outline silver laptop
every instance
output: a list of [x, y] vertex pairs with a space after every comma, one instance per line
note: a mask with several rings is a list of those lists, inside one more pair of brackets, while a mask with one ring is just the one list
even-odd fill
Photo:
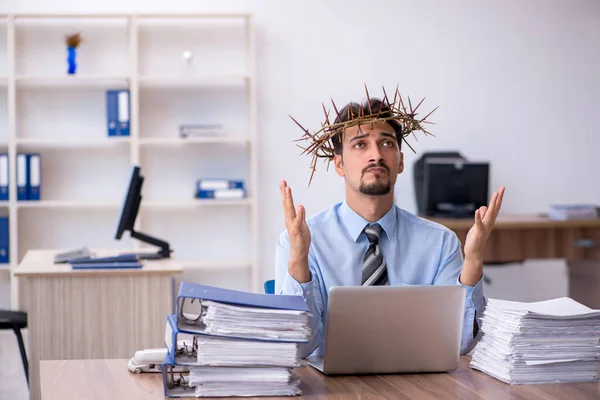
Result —
[[324, 357], [307, 357], [311, 365], [326, 374], [354, 374], [452, 371], [458, 367], [466, 288], [460, 285], [422, 286], [383, 286], [371, 287], [343, 286], [330, 288], [326, 324]]

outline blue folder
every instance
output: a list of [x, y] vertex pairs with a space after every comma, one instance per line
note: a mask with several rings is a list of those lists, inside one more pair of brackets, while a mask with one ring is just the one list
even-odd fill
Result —
[[0, 263], [10, 263], [9, 250], [9, 217], [0, 217]]
[[[188, 366], [199, 365], [197, 359], [197, 354], [193, 346], [193, 332], [189, 332], [183, 331], [178, 328], [177, 320], [175, 314], [171, 314], [167, 316], [167, 321], [165, 335], [165, 345], [167, 349], [167, 356], [173, 364]], [[181, 342], [187, 342], [184, 346]]]
[[[269, 309], [290, 310], [301, 311], [309, 313], [310, 311], [306, 302], [302, 296], [260, 294], [233, 290], [192, 283], [185, 281], [181, 283], [177, 299], [177, 319], [178, 329], [183, 332], [195, 334], [207, 334], [204, 330], [204, 326], [201, 321], [201, 315], [198, 319], [197, 323], [193, 324], [182, 321], [184, 303], [188, 300], [192, 303], [198, 299], [200, 305], [203, 300], [211, 301], [240, 306], [255, 307]], [[242, 336], [234, 336], [240, 338], [259, 340], [273, 341], [273, 338], [246, 338]], [[286, 340], [276, 339], [280, 341], [297, 342], [296, 340]]]
[[195, 388], [188, 385], [189, 379], [189, 374], [187, 368], [179, 366], [171, 360], [169, 354], [167, 354], [161, 366], [162, 370], [163, 384], [165, 397], [195, 397]]

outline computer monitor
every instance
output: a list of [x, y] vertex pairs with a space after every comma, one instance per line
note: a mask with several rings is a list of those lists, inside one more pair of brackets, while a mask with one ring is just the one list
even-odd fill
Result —
[[135, 231], [134, 227], [142, 198], [141, 193], [141, 189], [144, 178], [140, 175], [140, 166], [134, 165], [131, 170], [128, 188], [124, 200], [122, 204], [115, 235], [115, 239], [120, 240], [125, 231], [130, 231], [130, 236], [139, 240], [159, 247], [158, 253], [142, 253], [138, 254], [139, 258], [144, 259], [157, 259], [170, 257], [172, 250], [167, 242], [150, 236], [140, 232]]
[[488, 197], [489, 163], [481, 162], [471, 162], [448, 158], [433, 158], [425, 160], [424, 177], [424, 215], [429, 216], [462, 218], [473, 217], [474, 213], [479, 207], [487, 205]]

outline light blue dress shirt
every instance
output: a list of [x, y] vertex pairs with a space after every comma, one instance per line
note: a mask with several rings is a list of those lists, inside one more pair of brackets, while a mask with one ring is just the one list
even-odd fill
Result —
[[[300, 284], [288, 273], [290, 243], [287, 230], [280, 235], [276, 251], [276, 271], [275, 294], [303, 295], [313, 316], [310, 321], [312, 336], [310, 342], [301, 346], [301, 358], [311, 354], [322, 355], [324, 348], [324, 330], [327, 312], [328, 290], [333, 286], [360, 286], [362, 277], [362, 261], [369, 245], [364, 229], [369, 223], [350, 208], [344, 201], [308, 219], [307, 224], [311, 233], [311, 242], [308, 261], [311, 274], [311, 282]], [[378, 222], [383, 229], [379, 242], [388, 270], [390, 285], [429, 285], [460, 284], [459, 277], [463, 263], [461, 245], [455, 233], [441, 225], [418, 217], [394, 205]], [[461, 344], [461, 354], [467, 354], [479, 339], [473, 337], [474, 320], [476, 316], [480, 327], [485, 304], [481, 279], [475, 286], [466, 286], [466, 297]]]

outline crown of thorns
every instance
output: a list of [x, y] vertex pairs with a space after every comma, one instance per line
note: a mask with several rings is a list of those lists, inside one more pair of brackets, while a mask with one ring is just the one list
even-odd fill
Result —
[[[363, 107], [359, 107], [358, 115], [353, 111], [352, 107], [348, 107], [346, 120], [342, 122], [330, 122], [329, 118], [331, 110], [326, 110], [325, 105], [321, 104], [326, 118], [321, 123], [321, 128], [313, 134], [305, 128], [295, 119], [290, 115], [291, 119], [303, 130], [304, 134], [293, 142], [309, 142], [306, 146], [297, 145], [303, 150], [302, 154], [312, 154], [311, 173], [308, 185], [310, 186], [316, 169], [316, 163], [318, 159], [327, 159], [327, 168], [335, 156], [332, 138], [340, 134], [340, 142], [343, 143], [343, 134], [345, 129], [352, 126], [358, 126], [359, 132], [361, 131], [361, 125], [383, 122], [395, 121], [400, 125], [402, 139], [414, 153], [415, 151], [405, 138], [412, 133], [417, 141], [415, 131], [422, 131], [424, 134], [434, 136], [424, 128], [422, 124], [435, 124], [426, 120], [439, 106], [434, 109], [421, 119], [416, 118], [417, 111], [425, 99], [424, 97], [414, 108], [409, 96], [408, 98], [407, 107], [397, 87], [394, 94], [393, 101], [389, 101], [385, 88], [382, 88], [384, 94], [379, 107], [375, 109], [371, 109], [371, 100], [368, 90], [365, 84], [367, 115]], [[340, 121], [344, 119], [331, 99], [332, 106], [336, 114], [336, 121]]]

